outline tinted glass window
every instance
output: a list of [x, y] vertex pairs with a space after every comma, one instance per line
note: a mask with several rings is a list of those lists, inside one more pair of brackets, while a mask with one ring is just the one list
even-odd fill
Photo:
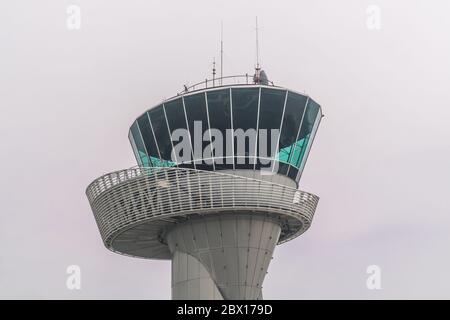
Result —
[[128, 137], [133, 150], [133, 152], [137, 161], [139, 166], [142, 166], [142, 163], [136, 145], [134, 141], [133, 136], [130, 129]]
[[[254, 160], [256, 141], [257, 116], [258, 110], [259, 88], [242, 88], [238, 89], [232, 89], [232, 104], [233, 122], [234, 134], [235, 132], [234, 144], [235, 164], [253, 164]], [[247, 158], [251, 156], [251, 160]]]
[[293, 152], [293, 145], [296, 139], [301, 121], [305, 108], [307, 100], [305, 96], [291, 92], [289, 91], [286, 103], [285, 112], [282, 125], [280, 138], [279, 147], [278, 159], [283, 162], [288, 162], [289, 157], [291, 152]]
[[159, 149], [161, 157], [162, 162], [159, 166], [170, 166], [175, 164], [171, 160], [172, 143], [171, 142], [169, 132], [167, 126], [166, 120], [162, 106], [158, 106], [150, 111], [148, 113], [154, 132]]
[[292, 178], [290, 179], [295, 179], [297, 175], [298, 171], [298, 169], [291, 166], [290, 165], [288, 173], [288, 177]]
[[[206, 91], [178, 97], [151, 110], [137, 119], [130, 129], [129, 139], [138, 162], [142, 166], [178, 166], [208, 170], [213, 170], [212, 158], [215, 170], [238, 168], [269, 170], [289, 177], [298, 181], [305, 164], [322, 115], [320, 107], [314, 100], [302, 95], [277, 88], [261, 87], [257, 86], [251, 87], [238, 86], [230, 88]], [[174, 145], [176, 152], [180, 151], [178, 144], [183, 141], [172, 141], [171, 136], [176, 129], [184, 129], [186, 140], [182, 145], [187, 145], [186, 157], [183, 150], [177, 157], [177, 165], [172, 159], [172, 150]], [[255, 142], [257, 155], [255, 164]], [[174, 139], [180, 139], [178, 132]]]
[[138, 152], [139, 157], [143, 166], [151, 166], [151, 164], [147, 155], [146, 149], [142, 140], [141, 137], [138, 126], [136, 120], [131, 127], [131, 133], [134, 139], [135, 145], [136, 143], [136, 148]]
[[[300, 172], [303, 170], [308, 154], [313, 142], [314, 137], [316, 133], [321, 117], [321, 113], [320, 106], [314, 101], [310, 99], [311, 103], [311, 117], [315, 117], [315, 119], [311, 119], [314, 123], [310, 131], [307, 136], [307, 140], [305, 148], [303, 148], [301, 157], [300, 168]], [[308, 103], [308, 105], [308, 110], [310, 107]]]
[[[275, 150], [278, 140], [279, 135], [274, 135], [270, 133], [275, 129], [278, 130], [280, 129], [283, 110], [286, 97], [286, 91], [273, 89], [261, 88], [261, 96], [259, 118], [259, 130], [258, 155], [261, 157], [265, 157], [274, 158], [276, 153]], [[262, 139], [261, 130], [265, 130], [267, 130], [267, 135], [264, 135], [264, 142]], [[260, 147], [262, 143], [267, 144], [266, 150], [261, 149]]]
[[299, 140], [295, 143], [292, 146], [290, 154], [290, 158], [289, 163], [295, 167], [299, 168], [300, 159], [301, 161], [303, 151], [307, 140], [307, 137], [306, 137]]
[[150, 160], [153, 165], [154, 166], [158, 166], [159, 160], [159, 156], [157, 147], [156, 143], [154, 139], [153, 133], [151, 129], [150, 124], [147, 113], [145, 113], [137, 119], [137, 120], [139, 127], [145, 146], [150, 157]]
[[[182, 100], [183, 99], [179, 98], [164, 104], [165, 113], [166, 113], [169, 129], [171, 136], [175, 129], [183, 129], [187, 130], [186, 121]], [[183, 159], [187, 159], [192, 160], [192, 154], [184, 155], [182, 153]], [[183, 141], [174, 141], [174, 144], [180, 143]], [[181, 163], [181, 159], [177, 159], [177, 163]], [[187, 140], [186, 143], [191, 144]], [[190, 150], [187, 151], [191, 154]]]
[[230, 89], [225, 89], [223, 90], [216, 90], [207, 92], [208, 107], [210, 124], [211, 130], [216, 129], [220, 131], [224, 140], [221, 146], [222, 150], [214, 152], [215, 164], [216, 169], [227, 168], [233, 168], [232, 160], [227, 164], [225, 159], [218, 159], [219, 156], [223, 158], [226, 154], [227, 144], [230, 151], [231, 151], [232, 132], [226, 134], [226, 129], [231, 129], [231, 120], [230, 97]]
[[[194, 160], [203, 159], [203, 151], [209, 143], [209, 135], [207, 132], [208, 141], [203, 141], [203, 133], [209, 129], [208, 122], [206, 106], [205, 95], [204, 93], [200, 93], [184, 97], [184, 100], [189, 130], [191, 138], [194, 155]], [[211, 156], [211, 152], [207, 156], [209, 159]], [[202, 163], [200, 161], [195, 163]]]
[[301, 126], [298, 139], [294, 146], [295, 146], [294, 151], [291, 156], [290, 163], [294, 166], [298, 168], [305, 154], [306, 148], [310, 139], [312, 130], [319, 110], [319, 105], [309, 98], [308, 102]]
[[287, 173], [289, 166], [288, 164], [281, 162], [277, 162], [279, 161], [275, 162], [276, 166], [275, 165], [273, 166], [272, 171], [278, 173], [278, 174], [287, 175]]

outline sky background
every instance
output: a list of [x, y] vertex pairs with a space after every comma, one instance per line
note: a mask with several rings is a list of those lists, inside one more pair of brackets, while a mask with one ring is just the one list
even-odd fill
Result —
[[[450, 298], [450, 39], [450, 2], [446, 0], [246, 1], [87, 1], [16, 1], [0, 2], [0, 298], [51, 299], [91, 299], [98, 298], [170, 299], [170, 262], [136, 259], [114, 254], [104, 248], [85, 193], [88, 184], [102, 174], [136, 165], [127, 136], [130, 124], [148, 108], [175, 94], [186, 84], [192, 84], [211, 76], [213, 56], [219, 61], [220, 21], [224, 24], [224, 74], [252, 73], [255, 62], [255, 15], [259, 18], [261, 64], [275, 84], [308, 94], [321, 104], [325, 115], [318, 132], [300, 184], [301, 189], [319, 195], [321, 199], [311, 228], [299, 238], [277, 247], [264, 284], [264, 297], [268, 299], [357, 298], [361, 299], [398, 298]], [[81, 30], [68, 30], [66, 9], [71, 3], [81, 7]], [[79, 265], [81, 269], [81, 290], [69, 290], [66, 286], [68, 265]], [[381, 269], [381, 290], [368, 290], [366, 267], [377, 264]], [[367, 28], [368, 5], [377, 5], [381, 10], [381, 30]]]

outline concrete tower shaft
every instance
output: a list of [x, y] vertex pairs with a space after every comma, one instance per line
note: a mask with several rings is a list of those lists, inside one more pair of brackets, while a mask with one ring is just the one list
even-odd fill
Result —
[[[171, 252], [175, 255], [179, 252], [185, 253], [199, 261], [206, 269], [224, 299], [256, 299], [260, 296], [263, 282], [276, 245], [279, 239], [281, 228], [277, 219], [259, 214], [247, 213], [237, 213], [201, 217], [181, 223], [168, 232], [166, 238]], [[177, 267], [180, 260], [173, 259], [173, 272], [185, 272]], [[183, 290], [184, 288], [173, 286], [173, 290]], [[174, 297], [182, 295], [177, 292], [172, 292]], [[174, 273], [172, 277], [179, 277]]]
[[214, 281], [204, 266], [194, 257], [186, 253], [179, 251], [175, 251], [172, 256], [171, 264], [172, 268], [171, 285], [172, 300], [223, 300], [223, 297], [219, 291]]

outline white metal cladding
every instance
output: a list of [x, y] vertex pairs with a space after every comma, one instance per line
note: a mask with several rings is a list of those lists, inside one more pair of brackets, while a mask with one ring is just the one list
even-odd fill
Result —
[[172, 259], [172, 300], [223, 300], [223, 298], [210, 274], [202, 264], [194, 257], [186, 253], [179, 251], [174, 251]]
[[88, 186], [86, 193], [90, 203], [105, 246], [111, 250], [128, 255], [146, 258], [171, 259], [170, 250], [165, 243], [162, 234], [176, 223], [198, 215], [215, 214], [230, 212], [262, 213], [278, 219], [282, 229], [278, 244], [292, 239], [309, 229], [319, 198], [312, 194], [279, 184], [225, 173], [173, 167], [156, 168], [142, 167], [134, 167], [129, 169], [109, 173], [95, 180]]
[[[206, 268], [224, 299], [229, 300], [254, 300], [261, 296], [261, 290], [281, 229], [277, 219], [269, 218], [263, 215], [245, 213], [243, 214], [232, 213], [218, 216], [210, 215], [177, 225], [167, 233], [166, 239], [172, 253], [183, 252], [197, 259]], [[178, 266], [178, 270], [183, 279], [189, 268], [182, 266]]]

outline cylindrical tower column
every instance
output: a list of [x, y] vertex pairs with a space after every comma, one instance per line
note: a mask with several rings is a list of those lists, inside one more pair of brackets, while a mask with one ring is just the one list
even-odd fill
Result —
[[171, 287], [172, 291], [172, 300], [224, 300], [218, 289], [215, 283], [203, 265], [194, 257], [186, 253], [179, 251], [174, 251], [172, 259], [172, 283]]
[[[172, 266], [172, 295], [174, 299], [199, 299], [200, 297], [196, 289], [198, 285], [210, 286], [210, 278], [224, 299], [257, 299], [262, 297], [262, 286], [275, 246], [279, 239], [281, 228], [276, 219], [261, 214], [249, 213], [224, 214], [205, 216], [177, 224], [167, 232], [166, 240], [173, 255]], [[211, 299], [218, 299], [217, 295], [213, 289]], [[204, 271], [208, 272], [209, 278], [205, 275]]]

